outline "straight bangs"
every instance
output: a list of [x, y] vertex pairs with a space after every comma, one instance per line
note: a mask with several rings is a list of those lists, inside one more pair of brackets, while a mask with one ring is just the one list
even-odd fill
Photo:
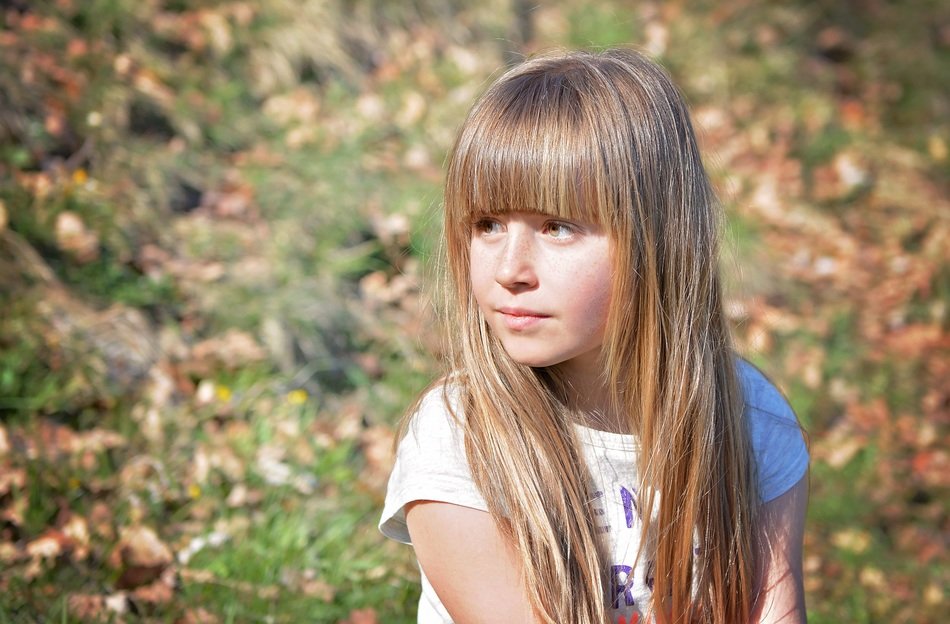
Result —
[[590, 97], [589, 68], [578, 66], [554, 73], [543, 67], [510, 76], [488, 91], [472, 111], [461, 131], [449, 164], [445, 195], [446, 234], [462, 243], [470, 240], [472, 223], [480, 216], [518, 211], [540, 213], [559, 218], [597, 223], [615, 232], [619, 215], [625, 212], [617, 204], [621, 196], [616, 181], [630, 178], [618, 174], [610, 164], [624, 159], [628, 151], [604, 141], [602, 137], [616, 134], [608, 119], [617, 117], [600, 105], [604, 98]]

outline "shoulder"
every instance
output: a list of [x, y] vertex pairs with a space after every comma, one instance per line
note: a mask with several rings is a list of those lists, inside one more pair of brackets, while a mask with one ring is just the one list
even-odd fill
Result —
[[746, 360], [739, 359], [737, 366], [737, 372], [741, 387], [746, 412], [752, 426], [788, 426], [800, 430], [797, 418], [787, 400], [771, 381], [757, 368]]
[[737, 370], [742, 390], [752, 447], [756, 463], [759, 491], [762, 502], [768, 502], [786, 492], [800, 480], [807, 470], [809, 458], [803, 432], [795, 414], [785, 397], [757, 368], [744, 360], [739, 360]]
[[426, 500], [446, 502], [482, 510], [487, 509], [487, 505], [475, 486], [465, 452], [460, 396], [462, 391], [457, 384], [447, 381], [436, 384], [421, 396], [409, 417], [404, 434], [398, 445], [395, 464], [389, 480], [380, 528], [385, 535], [402, 542], [411, 543], [405, 521], [405, 506], [415, 501]]
[[430, 442], [434, 439], [442, 441], [453, 441], [461, 436], [462, 425], [460, 420], [462, 416], [461, 407], [461, 387], [450, 379], [443, 379], [424, 391], [407, 417], [408, 421], [404, 430], [404, 435], [400, 443], [400, 448], [405, 444], [417, 444], [421, 442]]

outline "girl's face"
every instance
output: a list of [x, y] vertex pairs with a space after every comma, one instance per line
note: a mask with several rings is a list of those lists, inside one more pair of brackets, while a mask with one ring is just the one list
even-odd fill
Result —
[[585, 222], [565, 220], [543, 214], [527, 212], [514, 212], [497, 215], [486, 215], [475, 218], [470, 249], [470, 271], [473, 293], [482, 313], [508, 353], [516, 362], [534, 367], [561, 365], [581, 371], [596, 366], [603, 341], [611, 295], [612, 261], [610, 240], [601, 226]]

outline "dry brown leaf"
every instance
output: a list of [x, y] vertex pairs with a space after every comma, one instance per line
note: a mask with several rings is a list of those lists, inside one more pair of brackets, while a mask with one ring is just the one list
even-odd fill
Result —
[[254, 198], [254, 188], [242, 179], [237, 171], [231, 170], [228, 174], [219, 188], [205, 191], [201, 199], [200, 210], [221, 218], [255, 220], [259, 217]]
[[122, 570], [121, 576], [117, 582], [117, 588], [124, 589], [138, 587], [150, 583], [159, 577], [167, 566], [173, 562], [172, 551], [158, 536], [153, 529], [145, 526], [134, 526], [122, 530], [119, 541], [109, 559], [111, 565]]
[[853, 528], [848, 528], [840, 530], [832, 535], [831, 542], [837, 547], [843, 550], [858, 554], [865, 552], [871, 544], [871, 535], [867, 531]]
[[67, 607], [71, 616], [82, 621], [95, 621], [108, 619], [109, 612], [106, 607], [105, 600], [102, 595], [82, 594], [70, 594], [67, 599]]
[[88, 557], [90, 545], [90, 534], [88, 524], [85, 518], [77, 514], [67, 512], [66, 517], [61, 519], [58, 523], [60, 529], [67, 540], [71, 549], [73, 559], [77, 561], [83, 561]]
[[207, 339], [195, 345], [191, 351], [191, 361], [184, 363], [184, 368], [201, 376], [207, 376], [217, 370], [232, 370], [266, 360], [266, 352], [250, 334], [239, 330], [231, 329], [222, 335]]
[[21, 559], [23, 555], [21, 551], [16, 545], [9, 542], [0, 542], [0, 563], [8, 565], [13, 563]]
[[88, 229], [78, 214], [70, 211], [63, 211], [57, 216], [54, 228], [56, 241], [59, 249], [71, 255], [80, 263], [87, 263], [99, 258], [99, 239], [95, 232]]
[[302, 87], [298, 87], [291, 92], [272, 96], [265, 101], [263, 107], [263, 113], [278, 124], [285, 127], [297, 124], [316, 124], [320, 108], [320, 99], [315, 91]]
[[378, 620], [376, 611], [372, 608], [364, 608], [351, 611], [346, 620], [344, 620], [342, 624], [377, 624]]
[[814, 446], [814, 455], [816, 460], [822, 460], [833, 468], [837, 469], [841, 468], [851, 461], [866, 445], [866, 440], [854, 430], [849, 420], [843, 420], [826, 434]]
[[379, 425], [365, 429], [360, 436], [360, 444], [366, 461], [366, 465], [361, 475], [361, 480], [372, 488], [378, 490], [384, 488], [394, 461], [394, 453], [393, 449], [394, 433], [389, 427]]
[[17, 529], [23, 526], [23, 519], [29, 506], [29, 490], [26, 491], [14, 498], [12, 504], [7, 507], [0, 510], [0, 521], [7, 523]]
[[53, 529], [48, 529], [39, 537], [27, 543], [25, 550], [28, 556], [34, 559], [53, 559], [58, 557], [68, 550], [72, 545], [71, 540], [60, 531]]
[[402, 106], [395, 116], [395, 122], [400, 126], [405, 128], [413, 126], [421, 121], [427, 110], [427, 105], [426, 98], [418, 92], [410, 90], [405, 94]]
[[92, 506], [88, 515], [89, 524], [94, 535], [103, 540], [110, 541], [114, 539], [115, 534], [113, 525], [114, 515], [112, 508], [103, 501], [96, 501]]
[[944, 449], [931, 449], [920, 451], [914, 454], [911, 460], [911, 466], [914, 473], [922, 478], [925, 483], [938, 487], [945, 488], [950, 486], [950, 455]]
[[221, 621], [217, 616], [203, 608], [199, 608], [197, 609], [186, 609], [182, 616], [175, 620], [175, 624], [217, 624]]
[[100, 428], [95, 428], [79, 434], [74, 448], [75, 452], [90, 452], [97, 453], [116, 448], [121, 448], [127, 444], [125, 437], [117, 432]]
[[263, 599], [276, 599], [280, 594], [280, 587], [272, 585], [262, 585], [241, 581], [235, 581], [221, 578], [217, 576], [212, 572], [208, 570], [199, 570], [186, 568], [182, 568], [179, 572], [181, 579], [185, 582], [217, 585], [228, 588], [234, 591], [253, 594]]
[[327, 602], [332, 601], [336, 593], [336, 589], [328, 583], [319, 579], [305, 580], [297, 587], [305, 596], [316, 597]]
[[258, 504], [263, 500], [264, 494], [260, 489], [249, 489], [244, 483], [238, 483], [231, 490], [225, 502], [229, 507], [234, 508], [249, 506], [254, 506]]
[[331, 585], [325, 581], [317, 577], [317, 572], [312, 569], [307, 569], [302, 571], [296, 570], [286, 570], [282, 571], [281, 578], [282, 583], [288, 587], [292, 592], [301, 593], [307, 596], [319, 598], [326, 602], [332, 601], [336, 593], [336, 589]]
[[897, 355], [904, 357], [919, 357], [933, 350], [939, 349], [950, 350], [950, 335], [946, 335], [938, 324], [925, 324], [917, 323], [902, 327], [891, 332], [885, 336], [885, 344], [890, 351]]
[[79, 438], [75, 431], [67, 426], [59, 424], [47, 419], [43, 419], [37, 425], [35, 438], [26, 440], [26, 451], [28, 457], [35, 457], [41, 454], [48, 460], [55, 461], [63, 456], [75, 453], [79, 448]]
[[177, 583], [175, 571], [173, 567], [168, 567], [162, 573], [159, 578], [149, 584], [137, 587], [128, 595], [135, 603], [143, 603], [151, 605], [164, 605], [173, 601]]
[[121, 533], [119, 546], [122, 557], [122, 561], [127, 565], [151, 566], [166, 566], [172, 562], [173, 557], [170, 549], [158, 536], [154, 530], [145, 526], [125, 528]]
[[4, 465], [0, 474], [0, 497], [4, 496], [15, 490], [21, 490], [26, 486], [27, 474], [25, 468], [18, 468], [8, 465]]

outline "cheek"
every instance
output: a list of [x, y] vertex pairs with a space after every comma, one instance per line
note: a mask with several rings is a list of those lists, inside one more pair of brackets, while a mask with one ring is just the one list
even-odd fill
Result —
[[593, 293], [589, 293], [589, 298], [592, 322], [597, 327], [599, 332], [603, 333], [605, 331], [611, 302], [610, 285], [609, 281], [605, 281], [602, 288]]
[[487, 291], [490, 286], [492, 280], [491, 273], [488, 267], [488, 259], [474, 247], [470, 249], [469, 260], [469, 282], [474, 297], [480, 308], [484, 303]]
[[591, 331], [601, 335], [605, 332], [612, 299], [612, 293], [611, 266], [606, 263], [599, 267], [594, 268], [589, 275], [583, 277], [578, 281], [584, 285], [580, 292], [576, 293], [577, 309], [579, 314], [586, 316], [587, 323]]

